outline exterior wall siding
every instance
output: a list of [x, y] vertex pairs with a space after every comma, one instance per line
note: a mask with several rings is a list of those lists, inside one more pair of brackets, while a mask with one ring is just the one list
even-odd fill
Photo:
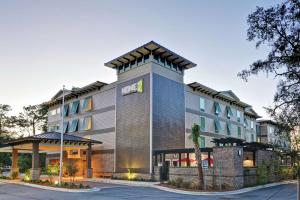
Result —
[[153, 74], [153, 150], [162, 150], [169, 149], [184, 148], [184, 139], [185, 126], [184, 119], [185, 112], [184, 105], [184, 87], [183, 83], [179, 83], [154, 73]]
[[[150, 169], [150, 74], [149, 74], [118, 84], [117, 87], [117, 95], [116, 114], [117, 118], [116, 133], [116, 172], [123, 173], [127, 173], [129, 168], [138, 173], [149, 173]], [[122, 88], [132, 84], [142, 79], [144, 80], [144, 89], [143, 93], [134, 93], [127, 95], [123, 96], [121, 93]]]

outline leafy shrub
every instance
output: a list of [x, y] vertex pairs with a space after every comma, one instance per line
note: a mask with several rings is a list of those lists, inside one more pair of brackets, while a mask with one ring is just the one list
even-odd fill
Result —
[[258, 177], [258, 183], [261, 184], [266, 184], [268, 181], [268, 165], [263, 161], [261, 165], [260, 166], [259, 165], [257, 169]]
[[192, 188], [191, 187], [191, 183], [189, 182], [182, 182], [182, 187], [188, 189]]
[[54, 175], [55, 176], [59, 174], [59, 166], [58, 164], [50, 165], [50, 163], [47, 167], [47, 176], [48, 174], [50, 184], [53, 184]]
[[182, 178], [176, 178], [175, 181], [175, 185], [178, 189], [179, 188], [182, 186], [183, 180]]
[[31, 171], [32, 170], [28, 169], [25, 171], [25, 175], [23, 180], [26, 181], [30, 181], [31, 177]]
[[12, 171], [10, 175], [11, 179], [17, 179], [19, 175], [19, 172], [15, 171], [13, 173]]
[[79, 188], [82, 188], [80, 189], [84, 188], [83, 184], [81, 182], [79, 185]]
[[198, 181], [193, 181], [190, 186], [190, 188], [194, 190], [198, 190], [200, 188], [199, 183]]
[[70, 159], [69, 160], [66, 165], [66, 172], [71, 179], [72, 176], [72, 181], [74, 184], [76, 174], [79, 170], [78, 166], [77, 168], [76, 160]]

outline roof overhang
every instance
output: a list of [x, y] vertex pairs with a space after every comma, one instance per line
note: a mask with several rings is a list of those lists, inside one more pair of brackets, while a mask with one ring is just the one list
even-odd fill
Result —
[[150, 41], [150, 42], [139, 47], [129, 52], [110, 61], [104, 64], [106, 66], [115, 69], [119, 67], [145, 55], [151, 54], [158, 54], [167, 60], [168, 60], [177, 64], [185, 69], [189, 69], [194, 67], [197, 65], [196, 64], [183, 57], [179, 55], [160, 45], [153, 41]]

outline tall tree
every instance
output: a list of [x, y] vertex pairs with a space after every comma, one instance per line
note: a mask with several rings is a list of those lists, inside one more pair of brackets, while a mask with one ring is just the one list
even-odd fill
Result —
[[200, 189], [203, 189], [204, 185], [204, 181], [202, 165], [201, 152], [199, 143], [200, 133], [200, 126], [197, 124], [193, 124], [192, 128], [192, 132], [190, 136], [193, 142], [195, 153], [195, 155], [197, 163], [198, 172], [199, 184]]
[[[247, 81], [248, 77], [263, 72], [274, 75], [279, 81], [276, 92], [274, 96], [274, 105], [267, 108], [267, 112], [275, 119], [279, 128], [278, 134], [279, 132], [284, 138], [287, 133], [290, 140], [293, 133], [294, 133], [295, 127], [299, 127], [300, 123], [300, 0], [288, 0], [282, 3], [266, 9], [262, 7], [257, 7], [255, 11], [249, 15], [247, 20], [249, 27], [247, 33], [247, 39], [250, 41], [255, 41], [257, 48], [265, 44], [270, 50], [266, 58], [258, 60], [251, 64], [249, 69], [241, 71], [238, 75]], [[298, 173], [298, 187], [300, 187], [300, 181], [299, 170]], [[298, 156], [299, 150], [298, 146], [294, 155]], [[293, 138], [296, 142], [300, 141], [296, 138]], [[300, 196], [298, 192], [298, 200]]]
[[27, 106], [24, 106], [23, 108], [23, 112], [19, 113], [19, 115], [16, 119], [17, 126], [24, 132], [25, 132], [30, 135], [31, 133], [34, 135], [36, 134], [37, 130], [46, 131], [47, 131], [47, 114], [48, 110], [47, 107], [46, 107], [42, 105], [31, 105]]
[[8, 115], [11, 110], [11, 106], [4, 104], [0, 104], [0, 141], [2, 137], [2, 139], [6, 139], [10, 137], [11, 135], [11, 129], [14, 128], [14, 123], [12, 122], [12, 118]]

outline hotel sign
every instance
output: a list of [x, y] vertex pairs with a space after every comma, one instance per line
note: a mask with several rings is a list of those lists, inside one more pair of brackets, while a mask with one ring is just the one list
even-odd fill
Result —
[[134, 93], [143, 93], [144, 87], [144, 82], [142, 78], [141, 80], [137, 81], [137, 82], [130, 85], [126, 86], [121, 89], [121, 92], [123, 96], [128, 95]]

